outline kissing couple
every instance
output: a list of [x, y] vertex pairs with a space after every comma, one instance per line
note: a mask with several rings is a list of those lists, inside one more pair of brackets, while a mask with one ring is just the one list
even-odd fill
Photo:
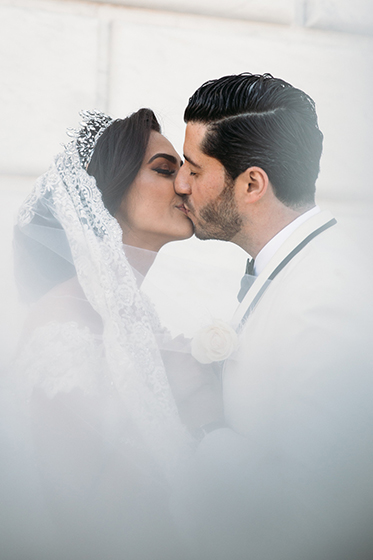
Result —
[[[152, 110], [143, 108], [126, 118], [114, 120], [100, 112], [84, 112], [82, 127], [37, 184], [20, 210], [14, 239], [17, 282], [24, 301], [33, 302], [14, 366], [26, 394], [35, 473], [49, 533], [44, 542], [44, 557], [56, 559], [198, 560], [369, 560], [372, 553], [372, 384], [372, 300], [368, 273], [360, 256], [329, 211], [322, 211], [314, 202], [323, 139], [313, 101], [306, 93], [273, 76], [244, 73], [206, 82], [191, 97], [184, 114], [185, 125], [184, 162], [163, 134]], [[201, 239], [220, 239], [239, 245], [250, 256], [238, 296], [239, 304], [230, 324], [218, 323], [200, 333], [180, 351], [141, 288], [141, 281], [162, 245], [194, 235]], [[229, 351], [218, 353], [228, 340]]]

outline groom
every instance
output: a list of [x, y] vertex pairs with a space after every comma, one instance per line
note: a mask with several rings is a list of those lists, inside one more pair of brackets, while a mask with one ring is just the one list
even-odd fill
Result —
[[185, 111], [186, 131], [184, 149], [185, 162], [176, 178], [175, 191], [183, 197], [186, 210], [200, 239], [220, 239], [238, 244], [251, 256], [239, 296], [241, 301], [231, 323], [239, 335], [239, 349], [225, 364], [222, 377], [226, 426], [206, 434], [199, 446], [195, 468], [178, 502], [189, 520], [189, 540], [197, 545], [196, 557], [206, 560], [367, 560], [373, 557], [372, 505], [373, 501], [372, 400], [373, 391], [372, 324], [373, 316], [371, 286], [358, 251], [343, 238], [333, 216], [315, 205], [315, 183], [318, 175], [323, 136], [319, 128], [314, 102], [306, 93], [273, 76], [244, 73], [207, 82], [192, 95]]

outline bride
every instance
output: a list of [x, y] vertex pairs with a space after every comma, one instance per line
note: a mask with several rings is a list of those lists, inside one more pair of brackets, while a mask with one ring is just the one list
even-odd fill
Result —
[[[180, 158], [168, 140], [162, 135], [154, 113], [148, 109], [141, 109], [125, 119], [113, 120], [100, 112], [84, 112], [81, 130], [70, 133], [75, 137], [56, 158], [49, 171], [38, 180], [33, 191], [20, 210], [15, 233], [15, 260], [18, 285], [23, 299], [34, 303], [24, 330], [15, 367], [29, 395], [32, 438], [41, 491], [48, 517], [52, 520], [51, 558], [123, 558], [127, 560], [183, 558], [168, 510], [169, 486], [179, 464], [187, 461], [194, 444], [193, 439], [182, 421], [175, 402], [177, 398], [182, 418], [182, 398], [190, 392], [219, 393], [214, 375], [192, 364], [191, 386], [179, 388], [167, 375], [159, 347], [171, 347], [170, 335], [161, 325], [151, 304], [141, 291], [140, 284], [160, 248], [167, 242], [188, 238], [193, 234], [192, 224], [187, 217], [181, 198], [174, 193], [173, 182], [181, 164]], [[219, 399], [214, 397], [208, 401], [217, 403], [212, 415], [219, 409]]]

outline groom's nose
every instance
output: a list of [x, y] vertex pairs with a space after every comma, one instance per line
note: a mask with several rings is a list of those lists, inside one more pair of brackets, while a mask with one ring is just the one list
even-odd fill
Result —
[[178, 172], [174, 182], [174, 188], [176, 193], [180, 195], [190, 195], [191, 193], [191, 188], [188, 179], [188, 172], [186, 168], [186, 166], [181, 166], [181, 167]]

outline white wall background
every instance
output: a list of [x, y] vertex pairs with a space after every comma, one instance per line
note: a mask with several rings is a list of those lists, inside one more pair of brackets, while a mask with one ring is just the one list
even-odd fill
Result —
[[[0, 278], [0, 291], [10, 295], [0, 301], [3, 329], [0, 350], [8, 354], [10, 334], [17, 318], [7, 303], [13, 297], [10, 266], [11, 244], [11, 228], [18, 206], [31, 187], [36, 176], [45, 171], [54, 155], [66, 140], [65, 129], [78, 124], [78, 111], [82, 108], [99, 108], [116, 117], [122, 117], [142, 106], [149, 106], [158, 114], [165, 133], [181, 153], [184, 127], [182, 116], [188, 98], [202, 82], [226, 74], [247, 71], [262, 73], [269, 72], [290, 82], [310, 94], [316, 101], [320, 124], [326, 138], [318, 187], [320, 205], [332, 209], [351, 235], [362, 243], [369, 259], [372, 253], [372, 223], [373, 195], [371, 165], [373, 142], [373, 4], [371, 0], [172, 0], [118, 0], [106, 1], [54, 0], [0, 0], [0, 105], [1, 111], [0, 144], [0, 221], [4, 270]], [[213, 263], [228, 262], [239, 277], [244, 257], [240, 250], [230, 245], [191, 241], [169, 247], [166, 251]]]

